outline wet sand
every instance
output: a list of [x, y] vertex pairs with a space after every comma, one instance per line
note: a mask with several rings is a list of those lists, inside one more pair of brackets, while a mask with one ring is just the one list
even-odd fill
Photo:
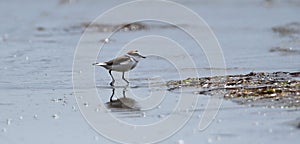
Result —
[[[100, 14], [114, 6], [118, 5], [121, 1], [101, 1], [91, 0], [87, 1], [79, 0], [70, 1], [62, 0], [44, 2], [31, 0], [24, 2], [13, 0], [0, 2], [0, 15], [1, 19], [0, 28], [0, 70], [1, 74], [0, 85], [0, 143], [7, 144], [23, 143], [27, 144], [40, 143], [115, 143], [98, 134], [85, 120], [79, 110], [73, 93], [72, 80], [72, 68], [75, 49], [80, 38], [87, 25]], [[206, 0], [200, 1], [187, 0], [178, 2], [198, 13], [211, 27], [219, 41], [223, 51], [226, 62], [226, 72], [230, 75], [238, 75], [253, 72], [274, 72], [278, 71], [295, 72], [300, 71], [300, 40], [299, 21], [300, 3], [296, 0], [281, 1], [277, 0], [262, 0], [246, 1], [232, 0], [224, 2]], [[261, 106], [255, 107], [251, 104], [241, 105], [230, 99], [224, 100], [218, 114], [212, 124], [204, 131], [200, 131], [196, 128], [206, 107], [207, 102], [212, 96], [208, 94], [193, 93], [195, 89], [191, 88], [183, 91], [191, 96], [196, 96], [199, 100], [193, 115], [185, 127], [164, 141], [164, 143], [286, 143], [298, 143], [300, 131], [299, 126], [300, 111], [298, 107], [267, 107]], [[106, 61], [117, 55], [111, 51], [117, 51], [131, 40], [138, 37], [151, 34], [156, 34], [168, 37], [181, 44], [195, 61], [198, 74], [202, 77], [213, 77], [210, 72], [219, 68], [211, 68], [204, 53], [192, 39], [174, 26], [169, 26], [161, 23], [145, 22], [131, 25], [121, 22], [116, 24], [102, 23], [94, 26], [90, 32], [96, 34], [99, 45], [105, 43], [104, 47], [100, 52], [97, 61]], [[113, 93], [109, 86], [110, 78], [105, 69], [95, 68], [96, 84], [99, 96], [111, 110], [111, 114], [125, 122], [141, 124], [150, 124], [161, 120], [168, 116], [178, 102], [179, 94], [175, 92], [167, 92], [163, 102], [152, 110], [146, 111], [127, 109], [117, 101], [123, 97], [123, 88], [119, 87], [115, 91], [113, 101], [109, 101]], [[156, 84], [152, 87], [157, 91], [167, 91], [167, 86], [160, 81], [181, 80], [175, 68], [167, 60], [153, 56], [139, 63], [138, 67], [128, 74], [131, 84], [131, 91], [143, 99], [149, 95], [149, 83]], [[122, 29], [108, 40], [100, 35], [119, 27]], [[181, 70], [190, 77], [196, 77], [191, 74], [192, 68], [186, 67]], [[140, 46], [146, 47], [154, 45], [163, 49], [165, 45], [159, 44], [146, 43]], [[120, 75], [114, 72], [118, 86], [123, 84]], [[130, 103], [134, 102], [133, 96], [126, 90], [125, 94]], [[184, 55], [177, 55], [173, 57], [185, 59]], [[78, 103], [88, 107], [89, 103]], [[183, 23], [183, 27], [192, 26]], [[143, 105], [136, 104], [140, 109]], [[169, 53], [162, 50], [164, 54]]]

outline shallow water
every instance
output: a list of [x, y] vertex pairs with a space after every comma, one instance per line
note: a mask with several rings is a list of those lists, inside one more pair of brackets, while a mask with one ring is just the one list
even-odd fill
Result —
[[[115, 143], [100, 135], [88, 124], [79, 111], [73, 92], [72, 81], [72, 65], [76, 46], [84, 29], [82, 23], [88, 23], [103, 12], [120, 3], [120, 1], [112, 1], [106, 2], [93, 0], [85, 1], [81, 0], [69, 1], [36, 1], [32, 0], [22, 4], [17, 0], [10, 1], [0, 1], [0, 16], [2, 20], [0, 24], [0, 70], [1, 74], [0, 85], [0, 142], [9, 144], [22, 143]], [[299, 22], [300, 3], [296, 0], [280, 1], [275, 0], [267, 1], [262, 0], [248, 1], [231, 0], [224, 2], [204, 0], [202, 1], [187, 0], [178, 2], [193, 10], [203, 17], [217, 36], [224, 54], [227, 74], [236, 74], [247, 73], [251, 71], [300, 71], [300, 58], [298, 52], [294, 53], [269, 52], [275, 47], [292, 48], [299, 52], [300, 46], [299, 33], [283, 36], [273, 31], [272, 27], [284, 26], [292, 22]], [[228, 100], [224, 101], [214, 122], [204, 132], [196, 129], [210, 97], [203, 95], [197, 95], [198, 101], [195, 112], [187, 124], [179, 131], [163, 142], [168, 143], [227, 143], [297, 143], [300, 130], [296, 126], [299, 121], [299, 109], [285, 109], [257, 107], [250, 107], [243, 105], [238, 105]], [[171, 38], [183, 46], [195, 61], [199, 77], [211, 76], [211, 69], [217, 70], [219, 68], [210, 68], [204, 53], [191, 38], [178, 28], [155, 22], [143, 22], [150, 28], [142, 30], [117, 32], [99, 53], [97, 61], [106, 61], [117, 55], [116, 51], [135, 38], [152, 34], [160, 35]], [[126, 76], [131, 82], [131, 87], [125, 90], [126, 97], [135, 100], [146, 98], [151, 91], [149, 84], [157, 92], [165, 92], [166, 88], [162, 82], [181, 79], [175, 67], [167, 60], [157, 56], [150, 55], [145, 60], [140, 61], [138, 66]], [[150, 111], [109, 107], [111, 114], [122, 121], [137, 124], [150, 124], [162, 120], [172, 113], [173, 108], [178, 102], [180, 93], [166, 92], [165, 98]], [[99, 98], [108, 106], [112, 91], [109, 86], [110, 78], [107, 71], [97, 66], [95, 70], [96, 78], [95, 83], [97, 87]], [[144, 43], [137, 43], [138, 46], [145, 47], [155, 46], [162, 49], [162, 55], [168, 55], [176, 59], [184, 60], [188, 58], [183, 55], [178, 55], [163, 50], [167, 43], [151, 43], [151, 41], [144, 41]], [[114, 73], [118, 86], [115, 91], [113, 100], [123, 97], [123, 82], [120, 74]], [[181, 69], [186, 77], [193, 77], [193, 68], [182, 65]], [[95, 32], [100, 45], [106, 37], [101, 37], [101, 32]], [[187, 89], [184, 93], [194, 97], [194, 89]], [[138, 108], [143, 109], [143, 105], [137, 103]], [[88, 107], [90, 103], [79, 103]], [[189, 27], [190, 23], [182, 25]]]

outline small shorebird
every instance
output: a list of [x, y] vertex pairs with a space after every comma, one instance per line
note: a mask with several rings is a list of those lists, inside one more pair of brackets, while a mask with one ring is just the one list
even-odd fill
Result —
[[110, 84], [111, 86], [115, 86], [114, 85], [115, 80], [111, 72], [113, 71], [122, 72], [122, 78], [125, 82], [126, 80], [127, 85], [129, 85], [129, 81], [125, 79], [124, 74], [126, 72], [135, 68], [138, 62], [141, 58], [147, 58], [144, 56], [140, 55], [138, 51], [136, 50], [129, 50], [126, 55], [121, 56], [106, 62], [94, 63], [93, 65], [97, 66], [101, 66], [109, 70], [109, 73], [112, 79], [112, 81]]

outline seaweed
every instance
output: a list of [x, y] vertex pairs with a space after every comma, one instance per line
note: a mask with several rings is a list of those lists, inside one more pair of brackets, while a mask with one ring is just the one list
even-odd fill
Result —
[[198, 78], [188, 78], [184, 80], [175, 81], [171, 81], [167, 82], [168, 90], [172, 91], [176, 89], [188, 87], [195, 87], [199, 89], [198, 94], [202, 94], [214, 96], [216, 94], [223, 94], [225, 99], [230, 99], [238, 103], [243, 104], [263, 106], [272, 107], [300, 107], [300, 81], [293, 78], [299, 77], [300, 72], [276, 72], [270, 73], [264, 72], [260, 72], [256, 73], [252, 72], [251, 73], [242, 75], [236, 75], [218, 76]]

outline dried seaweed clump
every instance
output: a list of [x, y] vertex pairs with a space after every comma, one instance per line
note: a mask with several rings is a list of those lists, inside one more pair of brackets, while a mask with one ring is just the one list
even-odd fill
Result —
[[235, 75], [221, 76], [198, 78], [189, 78], [184, 80], [178, 81], [171, 81], [167, 83], [170, 91], [180, 88], [189, 87], [195, 87], [199, 88], [199, 94], [214, 95], [217, 93], [220, 94], [220, 93], [224, 95], [224, 98], [229, 99], [241, 104], [247, 104], [255, 106], [280, 107], [300, 107], [300, 81], [295, 78], [300, 78], [300, 72], [295, 72], [291, 73], [287, 72], [283, 72], [265, 73], [266, 72], [256, 73], [252, 72], [244, 75]]
[[97, 31], [98, 32], [113, 32], [117, 30], [120, 31], [136, 31], [148, 29], [148, 26], [142, 23], [136, 22], [134, 23], [130, 23], [115, 25], [111, 24], [107, 24], [91, 23], [82, 23], [81, 25], [82, 27], [92, 29]]
[[279, 33], [281, 35], [285, 36], [295, 34], [300, 34], [300, 23], [298, 22], [293, 22], [282, 26], [277, 26], [272, 28], [273, 32]]

